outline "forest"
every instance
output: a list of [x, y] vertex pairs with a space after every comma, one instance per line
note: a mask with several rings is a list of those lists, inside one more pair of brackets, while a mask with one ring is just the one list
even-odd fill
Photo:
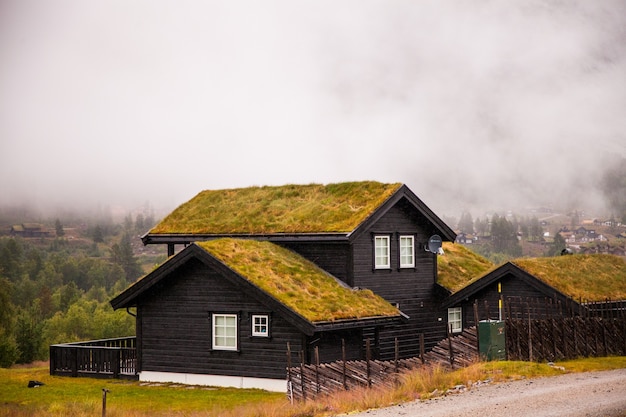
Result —
[[22, 237], [6, 233], [0, 237], [0, 367], [49, 359], [49, 345], [75, 341], [130, 336], [135, 335], [135, 319], [126, 311], [113, 311], [108, 301], [166, 258], [165, 252], [156, 248], [144, 249], [138, 236], [154, 225], [153, 216], [140, 213], [134, 218], [130, 214], [116, 224], [110, 217], [90, 219], [70, 219], [66, 225], [59, 219], [42, 222], [49, 230], [45, 237]]

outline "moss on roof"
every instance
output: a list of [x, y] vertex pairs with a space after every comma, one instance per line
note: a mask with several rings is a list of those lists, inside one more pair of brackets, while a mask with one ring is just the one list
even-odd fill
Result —
[[399, 311], [389, 303], [369, 290], [354, 290], [343, 286], [334, 278], [313, 263], [295, 253], [270, 242], [227, 238], [195, 243], [253, 284], [261, 289], [311, 322], [329, 321], [375, 317], [389, 317], [399, 315]]
[[614, 300], [626, 300], [626, 261], [618, 256], [601, 254], [578, 254], [573, 255], [544, 258], [524, 258], [511, 261], [515, 265], [565, 294], [579, 301], [603, 301], [607, 298]]
[[472, 280], [482, 276], [488, 271], [494, 268], [494, 264], [485, 258], [479, 255], [462, 245], [449, 242], [443, 242], [444, 256], [437, 256], [438, 274], [438, 283], [452, 292], [455, 292], [464, 287]]
[[370, 181], [368, 182], [352, 182], [323, 185], [318, 184], [252, 187], [236, 189], [202, 191], [190, 200], [177, 208], [151, 230], [149, 234], [239, 234], [351, 232], [395, 192], [400, 188], [402, 184], [384, 184]]

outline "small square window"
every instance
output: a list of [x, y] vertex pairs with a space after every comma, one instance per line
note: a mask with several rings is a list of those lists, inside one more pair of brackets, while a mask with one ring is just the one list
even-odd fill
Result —
[[212, 345], [213, 350], [237, 350], [237, 315], [233, 314], [212, 314], [212, 328], [213, 330]]
[[269, 337], [269, 317], [266, 315], [252, 315], [252, 336], [261, 337]]
[[389, 236], [375, 236], [375, 251], [374, 255], [375, 259], [375, 269], [390, 269], [390, 253]]
[[415, 267], [414, 248], [414, 236], [400, 236], [399, 244], [400, 254], [400, 268], [411, 268]]
[[462, 331], [462, 308], [460, 307], [448, 308], [448, 325], [450, 329], [453, 333], [457, 333]]

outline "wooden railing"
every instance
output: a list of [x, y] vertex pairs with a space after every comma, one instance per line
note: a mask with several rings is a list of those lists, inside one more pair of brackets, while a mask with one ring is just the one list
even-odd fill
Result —
[[50, 374], [62, 376], [108, 378], [137, 379], [137, 360], [136, 337], [126, 337], [124, 338], [107, 339], [52, 345], [50, 347]]

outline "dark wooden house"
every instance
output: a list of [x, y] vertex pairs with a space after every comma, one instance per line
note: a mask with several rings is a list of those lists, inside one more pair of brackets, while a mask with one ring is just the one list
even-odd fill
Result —
[[[349, 358], [363, 358], [365, 340], [370, 340], [374, 358], [393, 359], [397, 339], [401, 358], [419, 355], [421, 333], [428, 349], [445, 337], [447, 329], [447, 310], [441, 305], [450, 293], [437, 283], [437, 255], [428, 249], [429, 238], [435, 236], [444, 241], [455, 241], [455, 233], [405, 185], [370, 182], [338, 184], [248, 188], [202, 192], [175, 210], [142, 238], [145, 244], [167, 244], [171, 259], [111, 301], [114, 308], [137, 307], [137, 343], [140, 379], [169, 380], [180, 378], [189, 383], [212, 376], [211, 384], [246, 386], [268, 380], [284, 381], [288, 341], [293, 351], [303, 351], [305, 361], [313, 362], [316, 347], [322, 362], [341, 359], [342, 341], [346, 344]], [[344, 317], [337, 312], [350, 312], [360, 302], [329, 298], [338, 288], [320, 287], [321, 292], [286, 290], [287, 295], [305, 295], [295, 306], [281, 290], [264, 286], [268, 282], [291, 281], [294, 259], [307, 260], [347, 292], [356, 295], [371, 294], [378, 303]], [[319, 316], [298, 310], [308, 300], [318, 300]], [[221, 332], [229, 334], [228, 344], [215, 349], [215, 336]], [[307, 271], [299, 276], [300, 285], [306, 287], [315, 274]], [[263, 257], [249, 243], [269, 245]], [[230, 257], [233, 245], [246, 255]], [[273, 280], [267, 277], [275, 273], [282, 278]], [[261, 270], [257, 280], [250, 279]]]
[[453, 293], [442, 305], [448, 309], [450, 317], [455, 317], [452, 324], [455, 331], [476, 325], [476, 314], [479, 320], [498, 320], [506, 317], [519, 318], [547, 318], [555, 316], [567, 316], [584, 314], [584, 303], [604, 301], [608, 298], [621, 300], [626, 298], [626, 262], [618, 256], [593, 254], [595, 255], [576, 255], [540, 258], [521, 258], [506, 263], [472, 280], [467, 285]]
[[27, 238], [31, 238], [46, 237], [50, 236], [50, 231], [46, 230], [42, 224], [36, 223], [24, 223], [11, 226], [10, 234], [13, 236], [18, 236]]

